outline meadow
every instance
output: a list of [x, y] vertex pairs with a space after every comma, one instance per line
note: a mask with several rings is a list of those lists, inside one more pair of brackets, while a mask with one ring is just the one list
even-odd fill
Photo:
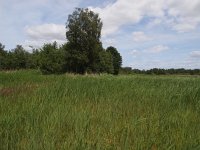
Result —
[[50, 150], [62, 149], [71, 150], [94, 149], [141, 150], [185, 150], [200, 149], [200, 77], [196, 76], [172, 76], [140, 75], [121, 75], [117, 76], [107, 75], [84, 75], [86, 76], [68, 74], [62, 75], [42, 75], [39, 71], [28, 71], [0, 72], [0, 150], [12, 150], [16, 149], [25, 150], [41, 150], [45, 149]]

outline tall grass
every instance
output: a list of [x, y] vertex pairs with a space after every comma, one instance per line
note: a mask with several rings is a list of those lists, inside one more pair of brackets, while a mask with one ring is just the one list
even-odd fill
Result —
[[172, 76], [111, 76], [107, 75], [99, 76], [57, 75], [44, 76], [35, 71], [19, 71], [7, 73], [0, 72], [0, 149], [47, 149], [51, 150], [60, 149], [118, 149], [153, 150], [178, 149], [182, 150], [191, 149], [200, 149], [200, 78]]

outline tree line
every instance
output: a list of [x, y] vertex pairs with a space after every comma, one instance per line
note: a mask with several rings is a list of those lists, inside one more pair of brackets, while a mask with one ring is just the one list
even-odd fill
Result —
[[40, 49], [34, 49], [30, 52], [26, 51], [21, 45], [17, 45], [15, 49], [9, 50], [5, 50], [5, 46], [0, 43], [0, 70], [8, 70], [31, 69], [40, 69], [43, 74], [59, 74], [68, 72], [71, 73], [77, 73], [81, 74], [88, 73], [106, 73], [113, 74], [117, 75], [121, 66], [121, 58], [115, 47], [109, 46], [106, 50], [102, 49], [98, 56], [97, 62], [92, 66], [86, 66], [82, 59], [83, 59], [81, 55], [75, 55], [70, 47], [69, 42], [59, 46], [56, 42], [52, 43], [44, 44]]
[[56, 43], [57, 42], [44, 44], [40, 49], [34, 49], [30, 52], [26, 51], [21, 45], [17, 45], [13, 50], [6, 51], [4, 45], [0, 43], [0, 70], [30, 69], [39, 69], [45, 74], [58, 74], [67, 72], [83, 74], [87, 72], [88, 73], [106, 73], [113, 74], [117, 75], [122, 64], [122, 58], [116, 47], [110, 46], [104, 50], [101, 40], [101, 32], [103, 24], [99, 16], [99, 15], [88, 9], [76, 8], [74, 12], [68, 16], [68, 19], [66, 25], [66, 36], [67, 42], [61, 46]]
[[132, 69], [131, 67], [124, 67], [120, 69], [120, 73], [123, 74], [148, 74], [152, 75], [150, 74], [159, 75], [173, 75], [177, 74], [184, 75], [200, 75], [200, 69], [186, 69], [182, 68], [174, 69], [175, 68], [167, 69], [155, 68], [147, 70]]

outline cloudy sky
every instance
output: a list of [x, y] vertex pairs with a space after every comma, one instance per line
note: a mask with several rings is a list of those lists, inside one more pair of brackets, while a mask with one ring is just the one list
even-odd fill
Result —
[[73, 12], [74, 8], [79, 7], [89, 8], [99, 14], [103, 22], [102, 41], [105, 48], [110, 45], [115, 46], [120, 52], [123, 58], [123, 66], [130, 66], [134, 68], [144, 69], [155, 68], [200, 68], [200, 0], [117, 0], [36, 0], [0, 0], [0, 42], [6, 45], [6, 49], [12, 49], [18, 44], [23, 45], [27, 50], [31, 44], [31, 46], [41, 46], [43, 43], [55, 41], [62, 43], [66, 41], [65, 36], [65, 25], [68, 15]]

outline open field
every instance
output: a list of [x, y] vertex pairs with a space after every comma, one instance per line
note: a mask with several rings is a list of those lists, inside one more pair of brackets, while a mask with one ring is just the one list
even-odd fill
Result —
[[200, 78], [187, 76], [140, 76], [136, 75], [132, 76], [113, 76], [109, 75], [95, 76], [53, 75], [45, 76], [36, 71], [19, 71], [15, 72], [0, 72], [0, 149], [18, 149], [22, 150], [33, 149], [46, 149], [50, 150], [61, 149], [92, 149], [113, 149], [158, 150], [169, 150], [173, 149], [184, 150], [200, 149]]

